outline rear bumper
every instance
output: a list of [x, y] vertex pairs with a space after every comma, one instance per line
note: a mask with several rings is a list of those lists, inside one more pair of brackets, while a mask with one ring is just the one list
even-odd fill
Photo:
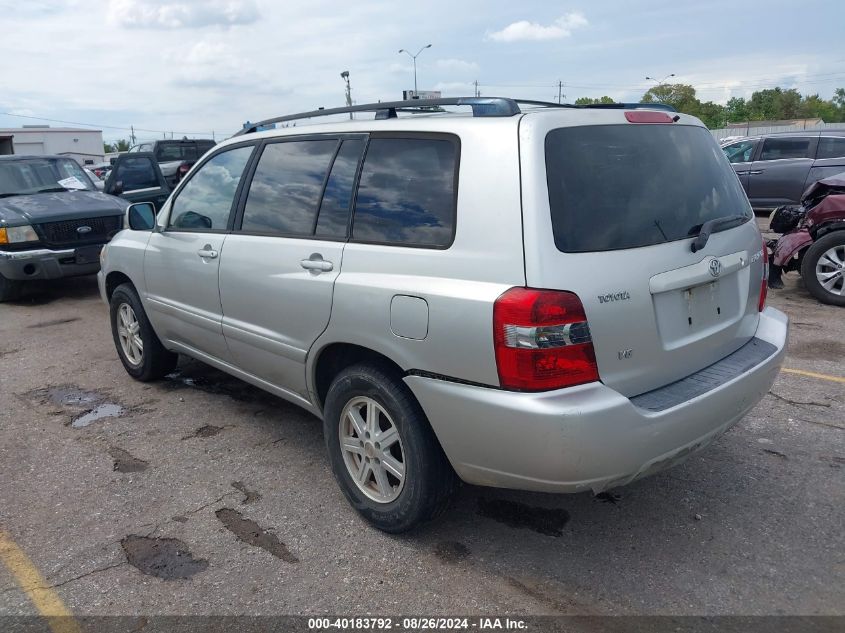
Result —
[[763, 361], [713, 389], [658, 413], [637, 406], [628, 398], [599, 382], [558, 391], [538, 393], [517, 393], [410, 375], [405, 379], [425, 411], [444, 450], [460, 478], [471, 484], [551, 492], [600, 491], [630, 482], [676, 464], [713, 441], [748, 413], [767, 393], [775, 379], [786, 352], [788, 320], [783, 313], [768, 307], [761, 315], [756, 337], [774, 346], [775, 351]]
[[35, 249], [23, 251], [0, 251], [0, 273], [8, 279], [19, 280], [40, 280], [84, 275], [96, 273], [100, 268], [98, 260], [86, 263], [76, 263], [76, 249], [53, 250], [49, 249]]

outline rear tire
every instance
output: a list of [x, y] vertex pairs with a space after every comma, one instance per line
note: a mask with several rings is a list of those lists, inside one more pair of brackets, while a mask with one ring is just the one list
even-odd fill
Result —
[[158, 379], [173, 371], [178, 360], [178, 355], [167, 350], [156, 335], [146, 315], [137, 292], [131, 284], [125, 283], [116, 288], [110, 300], [110, 318], [113, 337], [118, 355], [126, 370], [136, 380], [146, 382]]
[[0, 274], [0, 302], [12, 301], [16, 300], [20, 297], [22, 285], [21, 281], [9, 279]]
[[378, 529], [391, 533], [401, 533], [435, 517], [445, 510], [457, 483], [457, 477], [442, 450], [421, 408], [399, 375], [388, 367], [373, 363], [362, 363], [344, 369], [334, 380], [329, 389], [324, 409], [324, 434], [332, 470], [346, 498], [354, 508]]
[[809, 247], [804, 255], [801, 267], [801, 274], [807, 289], [820, 302], [832, 305], [845, 306], [845, 230], [838, 230], [825, 235], [816, 241]]

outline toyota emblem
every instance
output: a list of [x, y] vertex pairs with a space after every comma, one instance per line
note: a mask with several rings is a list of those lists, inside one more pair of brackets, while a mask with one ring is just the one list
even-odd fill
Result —
[[710, 261], [709, 265], [709, 269], [710, 273], [713, 277], [717, 277], [720, 275], [722, 266], [719, 260], [714, 258]]

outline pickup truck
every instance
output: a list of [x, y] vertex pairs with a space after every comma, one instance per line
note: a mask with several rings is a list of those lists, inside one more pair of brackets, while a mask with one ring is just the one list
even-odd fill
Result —
[[208, 139], [190, 139], [184, 138], [180, 140], [160, 140], [141, 143], [130, 148], [128, 152], [148, 152], [154, 155], [169, 187], [172, 189], [190, 169], [198, 159], [216, 144], [214, 140]]
[[119, 156], [102, 192], [98, 191], [90, 177], [78, 163], [68, 157], [51, 155], [35, 156], [18, 155], [0, 156], [0, 302], [16, 300], [27, 282], [35, 280], [52, 279], [97, 273], [100, 266], [99, 257], [102, 246], [123, 228], [126, 209], [131, 202], [151, 202], [158, 208], [166, 200], [170, 191], [152, 154], [134, 153]]

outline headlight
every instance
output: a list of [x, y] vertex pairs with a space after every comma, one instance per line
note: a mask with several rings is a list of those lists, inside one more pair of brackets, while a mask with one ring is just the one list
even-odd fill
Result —
[[9, 243], [37, 242], [39, 238], [32, 226], [26, 225], [21, 226], [9, 227], [0, 227], [0, 244]]

